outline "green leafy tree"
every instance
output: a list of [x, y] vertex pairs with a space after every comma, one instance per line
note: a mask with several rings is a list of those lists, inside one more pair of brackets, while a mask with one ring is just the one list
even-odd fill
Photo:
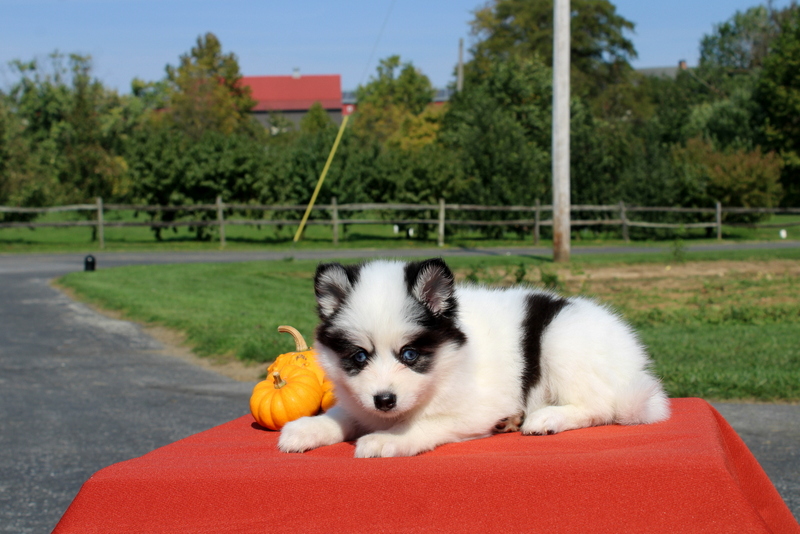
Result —
[[[249, 113], [256, 102], [250, 97], [250, 88], [242, 85], [238, 62], [234, 53], [223, 53], [221, 43], [212, 33], [199, 37], [190, 52], [181, 56], [178, 66], [168, 66], [165, 80], [150, 83], [134, 79], [131, 90], [144, 116], [125, 144], [126, 160], [130, 167], [129, 175], [133, 184], [131, 196], [144, 204], [178, 206], [199, 203], [213, 203], [219, 194], [225, 201], [248, 202], [257, 198], [265, 187], [269, 163], [267, 158], [266, 133]], [[151, 215], [154, 221], [171, 221], [190, 214], [179, 211], [170, 211]], [[198, 239], [209, 238], [206, 228], [201, 226], [195, 229]], [[158, 238], [162, 237], [161, 229], [154, 225], [153, 230]], [[208, 218], [216, 215], [205, 212], [200, 216]]]
[[354, 130], [363, 137], [375, 138], [383, 142], [394, 136], [396, 138], [405, 122], [423, 113], [431, 102], [435, 92], [428, 77], [421, 73], [410, 63], [401, 63], [400, 57], [395, 55], [380, 61], [376, 75], [365, 85], [357, 89], [358, 108], [354, 123]]
[[335, 124], [319, 102], [314, 102], [305, 115], [300, 119], [300, 132], [306, 134], [315, 134], [319, 132], [325, 132], [336, 128]]
[[[628, 62], [637, 56], [633, 43], [625, 34], [633, 30], [634, 24], [618, 14], [614, 5], [609, 0], [571, 0], [571, 59], [573, 91], [579, 95], [597, 95], [611, 85], [627, 80], [632, 70]], [[475, 11], [475, 17], [471, 24], [473, 34], [478, 40], [472, 50], [474, 60], [470, 62], [468, 72], [473, 76], [481, 77], [489, 72], [491, 63], [516, 54], [525, 57], [539, 56], [548, 66], [552, 66], [553, 46], [553, 0], [491, 0], [486, 6]]]
[[723, 68], [730, 72], [747, 71], [761, 67], [770, 50], [773, 43], [780, 33], [782, 25], [788, 16], [797, 6], [792, 5], [782, 10], [776, 10], [770, 5], [759, 5], [743, 11], [738, 11], [729, 19], [715, 26], [713, 32], [703, 37], [700, 44], [700, 68]]
[[167, 115], [174, 124], [193, 139], [199, 139], [207, 130], [227, 134], [238, 132], [255, 133], [254, 120], [249, 113], [256, 103], [250, 96], [250, 88], [241, 84], [241, 77], [237, 58], [233, 53], [223, 54], [221, 43], [214, 34], [208, 33], [198, 38], [196, 44], [188, 54], [181, 55], [178, 67], [167, 65]]
[[695, 76], [702, 81], [721, 98], [731, 98], [738, 94], [740, 100], [750, 99], [760, 72], [765, 60], [771, 52], [783, 26], [790, 20], [793, 12], [797, 10], [797, 6], [793, 4], [779, 10], [768, 4], [753, 7], [743, 11], [738, 11], [727, 20], [715, 26], [713, 31], [702, 38], [700, 46], [700, 60], [698, 68], [693, 71]]
[[707, 140], [718, 150], [726, 150], [730, 148], [752, 150], [757, 146], [758, 129], [756, 123], [756, 117], [759, 112], [758, 107], [753, 101], [751, 91], [743, 88], [736, 91], [729, 97], [697, 104], [691, 107], [681, 131], [685, 138], [701, 137]]
[[16, 147], [27, 147], [28, 155], [14, 166], [18, 176], [24, 176], [24, 182], [19, 188], [22, 203], [93, 201], [97, 195], [110, 200], [124, 198], [130, 186], [126, 178], [127, 165], [121, 154], [122, 142], [133, 121], [128, 100], [103, 87], [102, 83], [91, 77], [91, 58], [73, 54], [67, 58], [55, 52], [50, 58], [50, 65], [41, 66], [37, 61], [12, 63], [21, 79], [10, 90], [9, 99], [12, 111], [23, 128], [16, 128]]
[[62, 54], [52, 53], [49, 64], [42, 65], [39, 61], [22, 62], [14, 61], [10, 65], [20, 79], [12, 86], [6, 100], [7, 104], [4, 133], [7, 158], [4, 170], [8, 202], [22, 206], [48, 205], [62, 201], [62, 185], [58, 182], [65, 164], [59, 141], [60, 133], [63, 129], [65, 118], [71, 105], [71, 91], [68, 84], [68, 73]]
[[420, 150], [434, 143], [438, 136], [444, 115], [447, 111], [447, 105], [431, 105], [418, 115], [412, 114], [406, 114], [399, 123], [399, 128], [387, 140], [387, 145], [407, 151]]
[[759, 5], [744, 12], [737, 12], [728, 20], [715, 26], [713, 31], [702, 38], [700, 64], [698, 68], [679, 72], [676, 78], [652, 77], [644, 78], [640, 85], [642, 93], [647, 96], [652, 106], [652, 114], [645, 118], [649, 132], [646, 137], [657, 130], [663, 143], [684, 145], [688, 140], [699, 136], [711, 143], [715, 150], [743, 149], [749, 152], [761, 143], [759, 119], [761, 112], [753, 96], [760, 69], [791, 7], [781, 11]]
[[66, 193], [68, 198], [76, 201], [103, 197], [110, 200], [126, 197], [129, 187], [126, 177], [127, 164], [123, 157], [112, 148], [116, 141], [115, 135], [107, 135], [107, 127], [103, 123], [105, 115], [114, 113], [110, 108], [119, 107], [121, 103], [115, 94], [109, 93], [98, 80], [92, 78], [90, 73], [91, 65], [89, 59], [73, 55], [71, 59], [72, 73], [72, 103], [65, 117], [63, 129], [61, 133], [62, 147], [65, 163], [62, 184], [69, 185]]
[[[187, 134], [160, 124], [155, 124], [138, 130], [128, 144], [127, 159], [130, 163], [130, 174], [133, 185], [132, 196], [136, 202], [151, 205], [179, 206], [213, 203], [218, 195], [227, 201], [246, 203], [257, 198], [264, 185], [270, 164], [267, 158], [266, 148], [260, 141], [241, 134], [224, 134], [217, 132], [207, 132], [199, 139], [193, 139]], [[217, 214], [210, 212], [190, 213], [178, 210], [150, 214], [152, 220], [166, 222], [177, 220], [185, 216], [204, 219], [213, 219]], [[198, 226], [195, 230], [197, 238], [201, 240], [209, 237], [206, 227]], [[162, 238], [162, 229], [156, 225], [152, 229], [158, 239]]]
[[[37, 172], [33, 151], [30, 142], [22, 135], [25, 127], [17, 114], [13, 113], [10, 100], [0, 91], [0, 205], [29, 206], [41, 205], [44, 200], [41, 190], [37, 189], [38, 184], [35, 179]], [[0, 216], [0, 220], [31, 220], [31, 216], [5, 213]]]
[[764, 60], [763, 67], [754, 96], [763, 114], [764, 145], [768, 148], [778, 151], [783, 158], [785, 165], [782, 176], [782, 182], [786, 195], [783, 201], [788, 205], [797, 206], [800, 202], [800, 122], [798, 118], [800, 114], [800, 10], [794, 9], [782, 27], [771, 52]]
[[131, 93], [137, 100], [142, 109], [147, 110], [165, 110], [169, 103], [169, 86], [168, 79], [161, 80], [154, 82], [147, 82], [135, 77], [131, 84]]
[[551, 71], [540, 60], [512, 57], [507, 60], [493, 63], [488, 74], [478, 84], [470, 84], [452, 98], [440, 132], [440, 138], [445, 147], [455, 151], [462, 162], [465, 186], [459, 200], [468, 203], [495, 205], [532, 204], [535, 198], [543, 198], [549, 190], [550, 175]]
[[[685, 147], [674, 147], [673, 154], [676, 164], [684, 176], [686, 184], [692, 185], [684, 192], [695, 205], [709, 205], [718, 200], [725, 206], [740, 207], [773, 207], [778, 205], [782, 195], [780, 180], [781, 170], [783, 163], [780, 157], [773, 152], [763, 154], [760, 147], [750, 151], [743, 149], [724, 151], [716, 150], [711, 143], [700, 138], [693, 138], [688, 141]], [[758, 216], [747, 216], [747, 220], [757, 220]]]
[[372, 78], [368, 84], [357, 89], [357, 100], [359, 105], [372, 104], [378, 107], [393, 105], [399, 106], [415, 114], [420, 114], [431, 101], [434, 95], [434, 91], [428, 78], [416, 69], [411, 62], [401, 63], [400, 56], [394, 55], [380, 61], [377, 70], [377, 76]]
[[[459, 202], [496, 205], [532, 205], [536, 198], [546, 202], [551, 192], [551, 70], [540, 60], [512, 56], [507, 60], [494, 63], [489, 74], [478, 83], [466, 86], [463, 92], [455, 95], [445, 118], [440, 137], [445, 146], [457, 152], [463, 167], [465, 186], [459, 193]], [[631, 153], [630, 146], [636, 144], [630, 124], [624, 121], [606, 121], [593, 116], [591, 106], [576, 97], [571, 103], [571, 166], [572, 198], [577, 204], [617, 203], [620, 199], [619, 177], [627, 166]]]
[[684, 143], [688, 138], [686, 128], [689, 123], [692, 112], [694, 106], [713, 102], [721, 98], [690, 72], [680, 71], [675, 79], [652, 76], [644, 77], [641, 81], [642, 89], [652, 106], [652, 115], [640, 121], [640, 126], [648, 131], [640, 135], [647, 137], [657, 135], [660, 142], [670, 145], [676, 143]]

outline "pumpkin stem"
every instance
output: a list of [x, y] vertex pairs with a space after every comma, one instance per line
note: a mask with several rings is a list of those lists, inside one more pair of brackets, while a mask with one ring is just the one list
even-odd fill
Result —
[[278, 327], [278, 332], [283, 333], [289, 333], [294, 339], [296, 346], [296, 351], [299, 352], [308, 350], [308, 347], [303, 337], [298, 330], [293, 327], [287, 325], [283, 325]]
[[279, 389], [283, 387], [287, 384], [286, 381], [281, 378], [279, 371], [274, 371], [272, 374], [274, 388]]

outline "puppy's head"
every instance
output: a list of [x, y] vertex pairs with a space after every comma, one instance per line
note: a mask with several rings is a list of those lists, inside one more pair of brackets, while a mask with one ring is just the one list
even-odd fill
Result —
[[320, 361], [335, 384], [337, 396], [346, 407], [363, 411], [380, 418], [396, 418], [422, 407], [435, 394], [436, 376], [442, 360], [466, 341], [455, 320], [457, 304], [454, 292], [454, 276], [442, 259], [431, 260], [409, 263], [378, 261], [352, 266], [331, 263], [319, 265], [315, 277], [315, 290], [321, 322], [316, 330], [316, 347], [320, 354]]

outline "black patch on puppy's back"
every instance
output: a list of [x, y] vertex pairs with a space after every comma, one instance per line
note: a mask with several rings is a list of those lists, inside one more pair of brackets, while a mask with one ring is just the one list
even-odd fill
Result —
[[522, 323], [523, 338], [522, 343], [522, 349], [524, 364], [522, 375], [522, 390], [523, 400], [527, 399], [528, 391], [537, 384], [541, 377], [541, 368], [540, 364], [542, 335], [555, 316], [570, 302], [566, 299], [553, 295], [538, 293], [531, 293], [526, 298], [526, 305], [525, 316]]

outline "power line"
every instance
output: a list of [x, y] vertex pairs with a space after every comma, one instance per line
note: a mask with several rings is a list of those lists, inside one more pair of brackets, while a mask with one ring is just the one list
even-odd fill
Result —
[[390, 4], [383, 22], [371, 52], [364, 71], [362, 75], [361, 79], [358, 85], [361, 86], [364, 82], [367, 75], [369, 71], [371, 64], [373, 58], [383, 33], [387, 24], [392, 11], [395, 4], [396, 0], [391, 0]]

